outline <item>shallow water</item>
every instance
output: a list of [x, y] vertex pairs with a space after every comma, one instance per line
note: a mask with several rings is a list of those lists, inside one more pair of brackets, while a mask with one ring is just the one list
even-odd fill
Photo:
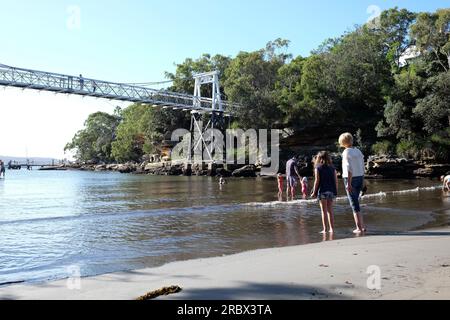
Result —
[[[41, 281], [68, 277], [75, 270], [79, 270], [83, 276], [158, 266], [174, 261], [225, 255], [255, 249], [288, 246], [323, 241], [319, 208], [315, 200], [278, 203], [276, 181], [271, 179], [244, 179], [230, 180], [221, 190], [216, 179], [201, 177], [164, 177], [69, 171], [62, 172], [8, 171], [6, 180], [0, 180], [0, 284], [19, 281]], [[371, 232], [385, 234], [448, 225], [450, 221], [450, 198], [440, 190], [438, 181], [423, 180], [368, 181], [370, 194], [363, 199], [363, 210]], [[341, 196], [335, 204], [337, 233], [335, 239], [352, 237], [353, 219], [346, 198]]]

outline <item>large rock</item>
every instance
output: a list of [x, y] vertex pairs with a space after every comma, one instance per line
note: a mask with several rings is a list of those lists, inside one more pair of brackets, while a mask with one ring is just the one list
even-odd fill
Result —
[[428, 177], [432, 178], [439, 177], [443, 175], [446, 175], [450, 170], [450, 164], [436, 164], [432, 165], [424, 165], [423, 167], [416, 170], [414, 172], [415, 175], [421, 177]]
[[173, 176], [178, 176], [183, 175], [183, 167], [180, 165], [173, 165], [175, 166], [171, 166], [167, 173], [168, 175]]
[[182, 167], [182, 172], [184, 176], [191, 176], [192, 174], [192, 165], [188, 164], [183, 164]]
[[379, 176], [386, 178], [403, 178], [426, 177], [438, 177], [447, 173], [450, 169], [450, 164], [430, 164], [426, 161], [416, 161], [403, 158], [394, 158], [385, 156], [383, 157], [373, 157], [372, 155], [367, 163], [366, 170], [368, 175]]
[[93, 165], [82, 165], [79, 170], [84, 171], [93, 171], [95, 170], [95, 166]]
[[110, 164], [106, 165], [106, 170], [111, 171], [117, 171], [119, 166], [120, 165], [114, 164]]
[[94, 167], [94, 170], [97, 171], [104, 171], [108, 170], [105, 168], [108, 166], [104, 165], [98, 165]]
[[371, 176], [381, 176], [387, 178], [411, 178], [415, 176], [415, 171], [419, 169], [421, 165], [419, 165], [412, 160], [401, 158], [379, 157], [369, 157], [366, 167], [366, 173]]
[[229, 171], [223, 168], [220, 168], [216, 170], [216, 174], [219, 176], [225, 177], [227, 178], [232, 176], [232, 172]]
[[232, 173], [233, 178], [234, 177], [256, 177], [256, 166], [252, 165], [248, 165], [236, 170]]
[[130, 173], [136, 170], [135, 169], [133, 166], [134, 165], [128, 164], [120, 164], [122, 165], [118, 165], [117, 170], [118, 171], [121, 173]]
[[205, 164], [199, 163], [194, 163], [192, 166], [192, 175], [199, 176], [207, 176], [208, 174], [207, 166]]
[[144, 171], [151, 173], [158, 171], [160, 171], [164, 169], [166, 165], [167, 164], [163, 163], [159, 162], [161, 163], [149, 163], [145, 166]]

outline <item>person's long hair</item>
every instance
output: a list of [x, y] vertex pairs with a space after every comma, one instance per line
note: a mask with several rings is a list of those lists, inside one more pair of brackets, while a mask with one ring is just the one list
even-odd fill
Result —
[[327, 166], [331, 166], [333, 165], [332, 160], [330, 154], [326, 151], [322, 151], [318, 153], [315, 160], [315, 165], [316, 167], [322, 165]]

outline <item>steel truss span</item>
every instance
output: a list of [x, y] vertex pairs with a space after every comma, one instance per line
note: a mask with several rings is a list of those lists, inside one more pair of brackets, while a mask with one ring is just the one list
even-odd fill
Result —
[[213, 83], [213, 87], [214, 97], [210, 98], [201, 97], [200, 92], [190, 95], [126, 84], [121, 83], [117, 83], [55, 73], [13, 67], [0, 64], [0, 86], [38, 90], [58, 93], [92, 97], [105, 99], [147, 104], [157, 107], [158, 106], [189, 111], [213, 113], [222, 113], [229, 110], [230, 104], [220, 100], [220, 92], [218, 88], [218, 72], [213, 72], [195, 76], [197, 89], [202, 84], [209, 83]]

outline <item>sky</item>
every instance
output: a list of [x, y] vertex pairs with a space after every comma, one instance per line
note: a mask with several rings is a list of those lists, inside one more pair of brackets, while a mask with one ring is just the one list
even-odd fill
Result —
[[[327, 38], [338, 36], [349, 30], [356, 24], [363, 24], [384, 10], [396, 6], [414, 11], [434, 11], [439, 8], [450, 7], [450, 0], [291, 0], [107, 0], [41, 0], [0, 0], [0, 64], [59, 73], [77, 75], [81, 74], [85, 77], [118, 82], [154, 82], [164, 80], [164, 71], [175, 72], [175, 63], [182, 63], [187, 57], [196, 58], [205, 53], [234, 56], [240, 51], [253, 51], [264, 47], [267, 42], [280, 37], [291, 41], [290, 52], [296, 55], [307, 56]], [[63, 153], [64, 146], [83, 125], [88, 115], [96, 111], [112, 112], [116, 106], [127, 107], [126, 103], [98, 99], [70, 96], [0, 87], [0, 155], [62, 158], [71, 156]]]

